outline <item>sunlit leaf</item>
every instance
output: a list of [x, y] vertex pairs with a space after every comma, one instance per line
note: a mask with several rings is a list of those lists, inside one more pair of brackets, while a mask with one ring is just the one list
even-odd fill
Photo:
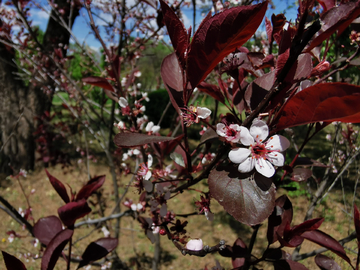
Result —
[[298, 93], [288, 101], [284, 108], [276, 128], [277, 131], [290, 127], [323, 121], [326, 122], [338, 121], [343, 122], [360, 123], [360, 109], [358, 105], [360, 102], [360, 87], [344, 83], [327, 83], [325, 84], [319, 84], [311, 86]]
[[267, 8], [267, 1], [260, 4], [251, 6], [241, 6], [225, 10], [215, 15], [206, 21], [198, 28], [192, 40], [188, 54], [187, 65], [187, 75], [192, 87], [195, 88], [199, 83], [203, 81], [206, 77], [221, 60], [226, 56], [237, 48], [243, 45], [256, 31], [263, 19]]

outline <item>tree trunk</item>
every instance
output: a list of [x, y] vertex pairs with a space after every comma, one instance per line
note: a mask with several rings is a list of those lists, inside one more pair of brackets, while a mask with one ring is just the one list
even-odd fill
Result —
[[[23, 82], [17, 79], [15, 73], [19, 71], [13, 61], [15, 54], [8, 51], [0, 39], [0, 100], [1, 104], [0, 113], [0, 137], [1, 141], [0, 148], [2, 150], [0, 154], [0, 172], [8, 174], [17, 172], [21, 169], [30, 170], [34, 169], [35, 153], [36, 147], [34, 133], [37, 129], [38, 125], [36, 118], [42, 116], [46, 111], [50, 112], [55, 87], [52, 81], [45, 82], [42, 84], [30, 84], [27, 88]], [[63, 26], [58, 23], [59, 19], [56, 12], [52, 9], [43, 41], [43, 52], [44, 56], [53, 54], [55, 48], [60, 48], [65, 58], [67, 49], [69, 44], [70, 34]], [[79, 14], [79, 7], [70, 5], [74, 1], [60, 0], [56, 0], [54, 4], [57, 5], [57, 10], [61, 11], [62, 17], [65, 23], [71, 28], [76, 18]], [[49, 59], [50, 67], [48, 72], [53, 73], [56, 69]], [[48, 88], [45, 93], [42, 88], [45, 84]]]

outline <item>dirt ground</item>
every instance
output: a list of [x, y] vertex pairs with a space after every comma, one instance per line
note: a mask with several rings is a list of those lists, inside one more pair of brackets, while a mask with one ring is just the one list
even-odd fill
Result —
[[[239, 236], [245, 243], [249, 243], [252, 231], [250, 227], [240, 224], [229, 215], [213, 199], [212, 204], [212, 210], [215, 214], [215, 219], [212, 223], [202, 215], [190, 216], [187, 228], [188, 236], [192, 238], [201, 238], [208, 246], [216, 245], [222, 239], [231, 245]], [[121, 222], [121, 233], [117, 250], [122, 260], [133, 266], [133, 269], [151, 269], [151, 260], [153, 255], [154, 247], [144, 234], [137, 221], [130, 217], [124, 217]], [[0, 249], [18, 257], [24, 262], [28, 270], [33, 269], [40, 269], [40, 259], [35, 259], [40, 249], [39, 245], [35, 248], [32, 244], [32, 237], [4, 211], [0, 210]], [[49, 182], [43, 169], [20, 179], [21, 183], [30, 203], [34, 220], [50, 215], [57, 215], [57, 208], [64, 204]], [[313, 217], [324, 217], [325, 220], [320, 229], [338, 240], [348, 236], [354, 229], [351, 213], [351, 206], [343, 204], [343, 195], [339, 189], [329, 196], [315, 211]], [[183, 256], [166, 237], [161, 236], [161, 269], [181, 270], [186, 269], [204, 269], [206, 265], [210, 270], [216, 263], [217, 259], [226, 270], [232, 268], [230, 259], [222, 257], [218, 254], [212, 254], [202, 258], [191, 256]], [[17, 179], [0, 179], [0, 194], [16, 208], [27, 209], [27, 204]], [[76, 192], [87, 180], [87, 174], [83, 167], [72, 167], [66, 170], [66, 175], [60, 167], [49, 168], [50, 173], [71, 187]], [[80, 256], [87, 245], [92, 241], [104, 236], [100, 228], [94, 231], [93, 227], [84, 227], [74, 232], [74, 239], [76, 243], [73, 249], [73, 254]], [[187, 214], [195, 211], [194, 200], [199, 198], [199, 193], [194, 191], [185, 192], [169, 202], [168, 209], [177, 209], [181, 211], [175, 214]], [[105, 214], [109, 214], [114, 205], [111, 179], [107, 166], [91, 165], [91, 175], [108, 175], [102, 190], [106, 200], [106, 207]], [[293, 226], [303, 221], [309, 200], [304, 196], [289, 198], [293, 202], [294, 215]], [[265, 223], [260, 229], [253, 253], [260, 257], [267, 244]], [[345, 245], [348, 256], [354, 261], [356, 257], [357, 245], [355, 240]], [[301, 253], [310, 251], [320, 247], [305, 240], [302, 246]], [[324, 253], [335, 259], [343, 269], [352, 269], [338, 257], [330, 252]], [[317, 269], [313, 257], [301, 262], [310, 269]], [[16, 231], [23, 238], [16, 238], [10, 243], [7, 232], [12, 230]], [[130, 178], [124, 178], [120, 184], [120, 195], [124, 192]], [[94, 211], [90, 214], [90, 218], [97, 218], [101, 215], [95, 206], [91, 206]], [[56, 269], [65, 269], [65, 262], [60, 258]], [[135, 190], [130, 188], [127, 198], [136, 198]], [[208, 189], [204, 183], [199, 183], [195, 188], [202, 190]], [[90, 199], [90, 204], [98, 202], [94, 194]], [[5, 268], [2, 258], [0, 256], [0, 270]], [[115, 223], [108, 223], [111, 233]], [[263, 269], [272, 269], [271, 265], [263, 265]], [[280, 189], [277, 196], [287, 193]], [[140, 268], [136, 268], [136, 261], [141, 264]], [[71, 269], [76, 269], [77, 265], [73, 264]], [[91, 269], [101, 269], [92, 265]], [[288, 253], [292, 253], [292, 249], [288, 249]], [[121, 206], [124, 211], [125, 206]]]

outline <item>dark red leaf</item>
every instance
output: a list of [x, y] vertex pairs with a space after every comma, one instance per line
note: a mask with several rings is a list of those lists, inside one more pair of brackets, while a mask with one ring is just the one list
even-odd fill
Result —
[[52, 270], [55, 266], [58, 259], [64, 248], [69, 241], [73, 234], [73, 230], [67, 229], [65, 229], [58, 233], [51, 241], [47, 247], [42, 258], [41, 265], [41, 270]]
[[245, 93], [245, 100], [252, 110], [254, 110], [264, 98], [273, 85], [273, 84], [275, 80], [275, 72], [273, 71], [255, 79], [254, 81], [250, 83]]
[[132, 147], [141, 146], [146, 144], [162, 142], [171, 141], [175, 139], [174, 137], [170, 137], [156, 136], [138, 133], [130, 133], [126, 132], [128, 133], [118, 133], [114, 138], [114, 142], [117, 146], [122, 147]]
[[45, 169], [47, 175], [53, 187], [59, 195], [63, 200], [65, 203], [69, 203], [70, 201], [65, 187], [62, 183], [62, 182], [58, 180], [58, 179], [54, 177]]
[[215, 169], [211, 171], [208, 179], [210, 194], [214, 198], [223, 206], [226, 211], [234, 217], [238, 221], [251, 226], [263, 222], [271, 213], [275, 204], [275, 187], [270, 178], [260, 179], [262, 177], [259, 174], [255, 173], [255, 175], [239, 173], [236, 168], [228, 166]]
[[210, 83], [201, 82], [197, 87], [200, 91], [205, 93], [224, 104], [225, 104], [225, 101], [224, 96], [217, 85], [209, 84]]
[[306, 48], [306, 52], [310, 52], [313, 48], [318, 46], [325, 40], [331, 36], [336, 31], [338, 31], [338, 35], [342, 33], [345, 28], [350, 25], [352, 21], [360, 15], [360, 1], [352, 2], [349, 1], [338, 6], [332, 8], [326, 12], [321, 16], [321, 29], [313, 40], [308, 48]]
[[215, 15], [202, 24], [196, 32], [192, 40], [188, 54], [187, 65], [187, 75], [193, 89], [200, 83], [206, 78], [206, 77], [221, 60], [226, 56], [237, 48], [241, 46], [255, 33], [265, 14], [267, 7], [267, 1], [260, 4], [251, 6], [241, 6], [229, 9]]
[[360, 87], [358, 86], [342, 83], [327, 83], [325, 84], [319, 84], [311, 86], [298, 93], [288, 101], [284, 108], [282, 115], [276, 127], [277, 131], [290, 127], [323, 121], [328, 122], [336, 121], [357, 123], [360, 122], [360, 110], [358, 104], [360, 104]]
[[332, 259], [326, 256], [321, 254], [317, 254], [315, 258], [315, 262], [321, 270], [341, 270], [341, 267]]
[[102, 238], [90, 243], [82, 255], [82, 259], [79, 264], [78, 269], [90, 263], [100, 259], [104, 257], [110, 252], [116, 248], [118, 244], [118, 239], [116, 238]]
[[218, 139], [219, 137], [219, 136], [212, 128], [208, 128], [205, 132], [201, 137], [200, 140], [200, 144], [211, 141], [211, 140]]
[[36, 223], [33, 228], [33, 232], [35, 237], [44, 245], [48, 245], [53, 238], [58, 233], [62, 230], [62, 224], [60, 220], [57, 216], [47, 216], [49, 217], [40, 218]]
[[184, 87], [183, 72], [179, 65], [179, 63], [175, 53], [173, 53], [164, 58], [161, 67], [161, 75], [164, 85], [168, 92], [172, 104], [178, 113], [180, 113], [180, 108], [184, 107], [183, 93]]
[[316, 218], [314, 219], [308, 220], [298, 225], [293, 227], [291, 230], [291, 234], [294, 235], [303, 235], [301, 234], [308, 231], [312, 231], [317, 229], [320, 227], [324, 220], [324, 218]]
[[273, 35], [273, 30], [271, 22], [266, 16], [265, 19], [265, 27], [269, 43], [270, 44], [272, 42], [273, 38], [272, 33]]
[[115, 92], [112, 85], [109, 83], [107, 79], [99, 77], [94, 76], [90, 76], [90, 77], [83, 78], [82, 81], [88, 84], [89, 84], [100, 87], [109, 91], [114, 92]]
[[177, 57], [181, 65], [182, 69], [184, 69], [186, 61], [186, 55], [189, 44], [189, 37], [185, 28], [183, 24], [173, 10], [162, 0], [160, 0], [163, 16], [163, 21], [166, 26], [173, 46]]
[[26, 268], [24, 264], [17, 258], [15, 256], [11, 255], [4, 251], [2, 251], [3, 258], [6, 266], [7, 270], [26, 270]]
[[360, 214], [358, 209], [356, 205], [354, 203], [354, 223], [357, 237], [358, 243], [358, 250], [360, 250]]
[[246, 258], [250, 256], [248, 249], [246, 245], [242, 240], [243, 239], [238, 238], [235, 242], [232, 248], [233, 253], [232, 258], [232, 264], [234, 268], [239, 268], [243, 266], [246, 260]]
[[303, 264], [290, 260], [280, 260], [273, 262], [275, 270], [309, 270]]
[[315, 231], [309, 231], [302, 234], [302, 238], [303, 237], [308, 240], [318, 244], [328, 249], [336, 254], [346, 261], [351, 265], [350, 260], [346, 254], [346, 253], [342, 245], [337, 241], [329, 235], [323, 232], [318, 230], [313, 230]]
[[58, 209], [58, 214], [61, 220], [64, 224], [64, 225], [68, 227], [74, 225], [75, 221], [80, 218], [90, 213], [92, 211], [91, 210], [86, 201], [87, 200], [81, 199], [83, 200], [72, 202], [71, 202], [63, 206]]
[[284, 195], [275, 200], [275, 207], [271, 215], [269, 216], [268, 223], [267, 237], [269, 244], [271, 244], [277, 241], [278, 237], [278, 235], [283, 238], [285, 226], [288, 224], [291, 224], [293, 216], [293, 210], [291, 202], [286, 195]]
[[93, 193], [102, 186], [105, 180], [106, 175], [101, 175], [103, 176], [98, 176], [91, 179], [88, 182], [85, 186], [83, 186], [79, 192], [76, 197], [76, 201], [78, 201], [82, 199], [86, 199], [85, 200]]

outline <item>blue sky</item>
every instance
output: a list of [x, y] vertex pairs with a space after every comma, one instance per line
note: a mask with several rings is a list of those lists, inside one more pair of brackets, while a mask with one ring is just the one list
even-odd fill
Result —
[[[96, 40], [93, 34], [89, 31], [90, 29], [87, 25], [88, 18], [87, 17], [84, 9], [82, 9], [81, 12], [84, 16], [79, 16], [76, 20], [73, 29], [73, 31], [77, 38], [81, 43], [85, 42], [88, 46], [97, 51], [101, 44]], [[269, 9], [266, 13], [266, 15], [269, 19], [273, 13], [277, 14], [285, 12], [286, 16], [288, 20], [295, 20], [297, 12], [296, 8], [288, 9], [287, 8], [292, 1], [290, 0], [275, 0], [274, 3], [277, 9]], [[33, 25], [39, 25], [42, 30], [46, 29], [48, 17], [49, 12], [43, 11], [36, 9], [31, 10], [32, 15]], [[192, 18], [193, 17], [192, 8], [187, 8], [183, 10], [183, 18], [186, 28], [193, 25]], [[201, 22], [202, 18], [200, 10], [197, 14], [197, 25]], [[265, 30], [264, 24], [259, 28], [260, 32]], [[105, 20], [106, 19], [111, 20], [107, 14], [103, 14]], [[96, 23], [101, 25], [101, 20], [95, 18]]]

